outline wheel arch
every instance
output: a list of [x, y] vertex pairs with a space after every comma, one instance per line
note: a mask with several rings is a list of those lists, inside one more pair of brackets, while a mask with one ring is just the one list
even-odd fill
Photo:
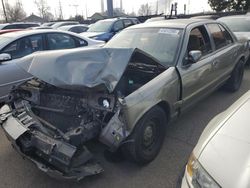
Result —
[[168, 102], [164, 101], [160, 101], [159, 103], [154, 106], [159, 106], [160, 107], [164, 110], [167, 120], [168, 123], [170, 120], [170, 116], [171, 118], [170, 114], [170, 110], [171, 112], [170, 107], [170, 106]]
[[140, 114], [133, 123], [131, 129], [132, 127], [131, 131], [132, 133], [137, 124], [143, 117], [146, 114], [153, 108], [156, 107], [156, 106], [161, 108], [165, 113], [167, 120], [167, 122], [169, 122], [171, 117], [171, 109], [169, 103], [166, 101], [163, 100], [159, 101], [153, 104], [146, 109], [141, 113]]

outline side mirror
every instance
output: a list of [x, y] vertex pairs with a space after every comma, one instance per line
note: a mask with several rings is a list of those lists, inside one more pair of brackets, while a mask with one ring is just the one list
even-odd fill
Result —
[[188, 55], [188, 62], [191, 64], [195, 63], [200, 60], [200, 59], [202, 56], [202, 52], [198, 50], [192, 50], [194, 51], [190, 51]]
[[2, 53], [1, 55], [0, 53], [0, 62], [8, 61], [12, 59], [11, 55], [6, 53]]

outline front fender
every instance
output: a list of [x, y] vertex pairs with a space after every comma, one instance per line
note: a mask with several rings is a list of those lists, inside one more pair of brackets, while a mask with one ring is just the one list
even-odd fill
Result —
[[123, 112], [128, 130], [131, 132], [137, 123], [142, 117], [145, 113], [158, 104], [163, 101], [169, 104], [170, 110], [170, 118], [175, 112], [174, 105], [179, 98], [180, 88], [180, 83], [179, 78], [176, 71], [174, 67], [171, 67], [165, 71], [161, 74], [143, 86], [125, 98], [123, 102], [122, 112]]

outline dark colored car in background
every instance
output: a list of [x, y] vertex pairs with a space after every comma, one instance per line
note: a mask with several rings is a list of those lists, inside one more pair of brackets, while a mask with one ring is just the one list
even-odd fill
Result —
[[76, 33], [81, 33], [85, 32], [89, 29], [88, 25], [83, 24], [80, 24], [76, 25], [71, 25], [63, 26], [58, 28], [59, 30], [68, 31]]
[[68, 25], [75, 25], [80, 23], [76, 21], [65, 21], [63, 22], [57, 22], [50, 26], [51, 27], [54, 29], [58, 29], [60, 27]]
[[140, 23], [137, 18], [111, 18], [113, 19], [109, 19], [101, 20], [99, 21], [94, 24], [92, 24], [88, 30], [81, 35], [98, 40], [101, 40], [106, 42], [110, 40], [113, 36], [125, 28]]
[[37, 27], [40, 26], [40, 25], [36, 23], [31, 23], [27, 22], [21, 23], [22, 22], [18, 23], [12, 23], [0, 24], [0, 30], [15, 29], [25, 29], [33, 27]]

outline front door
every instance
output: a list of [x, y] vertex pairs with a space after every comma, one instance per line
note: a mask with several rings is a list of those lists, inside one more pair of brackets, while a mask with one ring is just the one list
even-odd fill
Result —
[[[210, 38], [208, 34], [207, 30], [204, 25], [192, 29], [188, 37], [188, 41], [185, 58], [183, 60], [183, 64], [178, 67], [181, 76], [182, 84], [182, 92], [181, 97], [183, 101], [182, 106], [182, 110], [188, 107], [196, 102], [207, 94], [212, 91], [215, 85], [215, 76], [213, 70], [213, 64], [216, 60], [212, 54], [213, 52]], [[197, 50], [202, 52], [202, 57], [196, 62], [192, 64], [188, 62], [189, 53], [192, 51], [197, 51]]]

